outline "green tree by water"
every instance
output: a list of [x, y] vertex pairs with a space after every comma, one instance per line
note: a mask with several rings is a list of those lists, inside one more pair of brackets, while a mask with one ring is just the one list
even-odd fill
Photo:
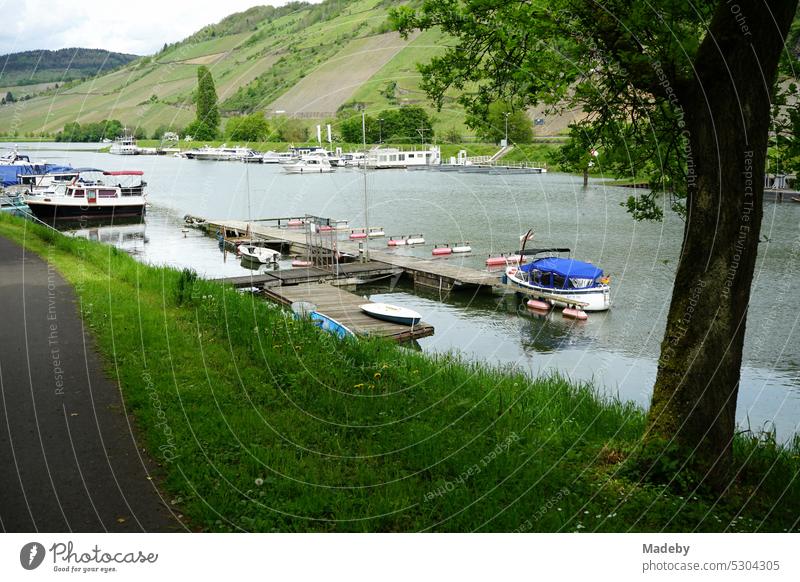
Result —
[[262, 113], [252, 113], [254, 114], [229, 119], [226, 126], [226, 134], [229, 139], [249, 142], [268, 141], [270, 134], [270, 128], [269, 124]]
[[187, 127], [186, 132], [196, 139], [201, 140], [212, 140], [219, 136], [220, 115], [217, 104], [218, 99], [213, 78], [209, 69], [204, 66], [199, 66], [197, 72], [196, 115], [196, 119]]
[[521, 98], [525, 104], [564, 104], [582, 107], [592, 127], [602, 135], [617, 133], [626, 144], [633, 176], [649, 163], [655, 171], [652, 192], [631, 198], [627, 207], [639, 218], [659, 218], [663, 207], [682, 209], [686, 221], [641, 457], [640, 470], [643, 477], [723, 491], [732, 486], [738, 469], [733, 464], [733, 445], [746, 323], [763, 213], [763, 181], [757, 178], [764, 169], [771, 120], [770, 109], [780, 61], [799, 0], [737, 0], [735, 7], [723, 0], [688, 3], [671, 0], [635, 0], [604, 2], [601, 6], [581, 0], [487, 1], [480, 2], [424, 0], [418, 8], [403, 7], [392, 10], [392, 21], [402, 32], [439, 27], [456, 40], [442, 54], [421, 67], [424, 89], [440, 107], [449, 88], [464, 89], [459, 99], [472, 115], [486, 115], [489, 105], [498, 99]]
[[530, 143], [533, 137], [532, 124], [523, 108], [515, 108], [505, 101], [496, 101], [488, 106], [487, 114], [483, 116], [467, 115], [467, 125], [476, 130], [479, 137], [484, 140], [491, 143], [498, 143], [506, 137], [506, 121], [507, 125], [509, 143]]

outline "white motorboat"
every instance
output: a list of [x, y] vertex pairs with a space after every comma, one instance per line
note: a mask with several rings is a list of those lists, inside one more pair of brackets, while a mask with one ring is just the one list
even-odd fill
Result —
[[399, 324], [412, 326], [418, 324], [421, 319], [421, 315], [414, 310], [385, 303], [367, 303], [359, 306], [362, 311], [375, 318]]
[[520, 252], [521, 255], [545, 255], [524, 266], [507, 266], [505, 273], [508, 284], [526, 290], [528, 295], [543, 299], [554, 306], [567, 308], [578, 307], [584, 311], [605, 311], [611, 307], [609, 279], [600, 268], [590, 263], [557, 256], [558, 253], [569, 252], [569, 249], [559, 248], [550, 249], [534, 249]]
[[272, 263], [277, 263], [280, 257], [280, 252], [261, 247], [243, 244], [238, 246], [238, 251], [242, 258], [263, 264]]
[[219, 147], [213, 147], [205, 146], [198, 149], [192, 150], [185, 152], [185, 156], [191, 159], [211, 161], [223, 161], [240, 160], [255, 155], [251, 149], [239, 146], [229, 147], [224, 144]]
[[283, 164], [282, 169], [287, 173], [294, 174], [330, 173], [334, 171], [333, 167], [325, 158], [318, 156], [306, 156], [293, 163]]
[[299, 157], [290, 152], [280, 152], [268, 151], [261, 155], [263, 164], [276, 164], [296, 162], [299, 158]]
[[28, 156], [19, 154], [16, 148], [0, 155], [0, 166], [31, 166], [38, 165], [32, 162]]

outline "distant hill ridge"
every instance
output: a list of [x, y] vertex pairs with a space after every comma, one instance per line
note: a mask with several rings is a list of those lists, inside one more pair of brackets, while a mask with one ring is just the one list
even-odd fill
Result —
[[99, 49], [75, 48], [65, 48], [57, 50], [34, 50], [8, 54], [0, 57], [0, 86], [27, 85], [51, 82], [62, 82], [92, 76], [113, 70], [138, 58], [138, 55], [120, 53]]

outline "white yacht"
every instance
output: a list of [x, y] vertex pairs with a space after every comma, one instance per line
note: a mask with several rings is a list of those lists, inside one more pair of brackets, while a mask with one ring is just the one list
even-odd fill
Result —
[[256, 155], [251, 149], [239, 146], [229, 147], [224, 144], [219, 147], [213, 147], [205, 146], [198, 149], [185, 152], [187, 158], [200, 160], [223, 161], [240, 160]]
[[293, 163], [282, 164], [282, 168], [286, 173], [293, 174], [328, 173], [335, 171], [333, 167], [328, 161], [326, 157], [315, 155], [308, 155]]

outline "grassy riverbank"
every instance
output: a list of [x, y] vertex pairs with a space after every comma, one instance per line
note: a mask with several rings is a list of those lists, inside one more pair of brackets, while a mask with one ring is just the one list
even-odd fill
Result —
[[631, 530], [780, 531], [797, 527], [800, 499], [798, 450], [779, 449], [770, 441], [738, 436], [736, 449], [741, 481], [725, 499], [678, 495], [665, 488], [632, 480], [624, 464], [643, 431], [644, 414], [633, 406], [599, 399], [589, 387], [554, 376], [531, 381], [522, 374], [405, 350], [383, 341], [341, 342], [287, 316], [279, 307], [175, 270], [145, 266], [113, 247], [58, 235], [19, 219], [0, 215], [0, 232], [50, 260], [76, 288], [85, 322], [96, 337], [110, 375], [120, 382], [126, 405], [142, 431], [145, 447], [161, 464], [167, 497], [197, 525], [207, 530], [308, 531], [627, 531]]

